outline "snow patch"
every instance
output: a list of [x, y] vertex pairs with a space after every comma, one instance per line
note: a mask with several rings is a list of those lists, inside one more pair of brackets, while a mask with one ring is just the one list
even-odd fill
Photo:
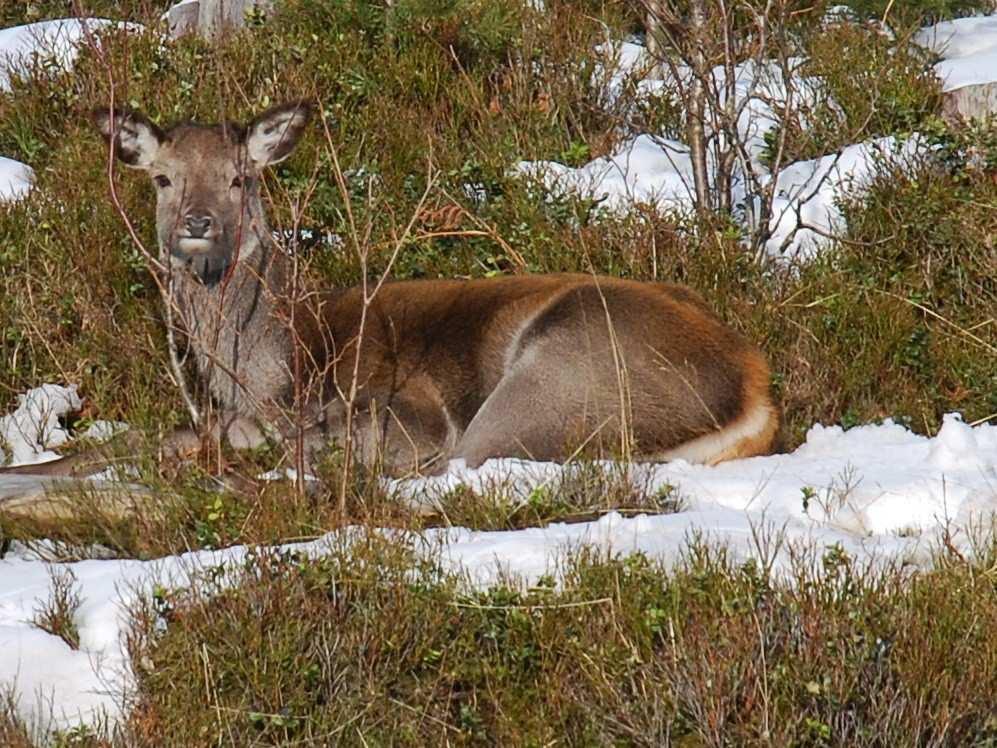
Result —
[[109, 27], [132, 30], [141, 30], [141, 26], [137, 24], [116, 23], [110, 20], [95, 18], [81, 18], [44, 21], [0, 30], [0, 91], [9, 91], [11, 76], [26, 76], [39, 67], [64, 71], [69, 70], [75, 61], [80, 47], [86, 44], [94, 34]]
[[997, 51], [997, 15], [988, 15], [962, 18], [942, 22], [923, 28], [914, 35], [913, 40], [935, 53], [948, 59], [968, 58], [983, 52]]
[[34, 178], [34, 171], [27, 165], [11, 159], [0, 157], [0, 203], [11, 202], [18, 200], [27, 194], [33, 186]]
[[[735, 561], [757, 556], [757, 530], [783, 534], [788, 545], [836, 546], [864, 562], [896, 557], [916, 565], [928, 562], [943, 533], [959, 550], [971, 549], [971, 530], [992, 519], [997, 511], [997, 425], [969, 425], [952, 413], [934, 438], [921, 436], [892, 421], [845, 430], [837, 426], [814, 426], [794, 453], [726, 462], [710, 468], [677, 460], [666, 464], [604, 465], [607, 470], [620, 471], [645, 492], [672, 491], [682, 499], [683, 509], [671, 515], [625, 517], [613, 511], [594, 521], [505, 532], [450, 528], [413, 532], [374, 530], [438, 559], [443, 568], [463, 574], [474, 586], [488, 586], [511, 576], [532, 584], [545, 574], [556, 574], [568, 552], [590, 546], [605, 554], [643, 553], [669, 564], [678, 558], [691, 536], [727, 545]], [[20, 695], [19, 713], [31, 723], [52, 719], [50, 730], [96, 720], [101, 714], [116, 720], [134, 679], [124, 647], [129, 604], [150, 595], [154, 583], [185, 587], [199, 569], [244, 562], [247, 547], [192, 553], [146, 562], [131, 560], [91, 560], [69, 564], [83, 601], [75, 619], [82, 638], [78, 652], [30, 624], [34, 612], [50, 593], [49, 563], [17, 546], [0, 561], [0, 683], [14, 683]], [[433, 507], [445, 493], [464, 485], [477, 492], [501, 491], [511, 502], [525, 501], [539, 488], [569, 479], [578, 466], [500, 459], [473, 469], [456, 460], [442, 476], [388, 482], [398, 497], [420, 508]], [[17, 443], [17, 460], [33, 460], [66, 438], [57, 416], [80, 406], [75, 389], [46, 385], [23, 396], [16, 412], [1, 421], [7, 441]], [[313, 557], [354, 537], [363, 528], [346, 528], [312, 543], [285, 546]], [[788, 568], [786, 551], [774, 558], [777, 572]]]
[[59, 418], [78, 411], [83, 406], [75, 385], [67, 387], [51, 384], [46, 384], [18, 397], [18, 406], [12, 414], [0, 417], [0, 464], [20, 465], [47, 462], [58, 458], [59, 454], [47, 450], [65, 444], [69, 439], [69, 433], [59, 424]]
[[837, 205], [842, 198], [860, 196], [883, 165], [907, 165], [925, 153], [928, 147], [922, 139], [916, 136], [905, 140], [886, 137], [847, 147], [840, 152], [812, 160], [796, 162], [786, 167], [779, 173], [770, 224], [771, 236], [766, 245], [767, 253], [773, 257], [791, 257], [804, 261], [813, 260], [834, 236], [840, 236], [846, 229], [845, 220]]
[[944, 58], [934, 68], [943, 83], [943, 90], [947, 92], [971, 85], [980, 85], [997, 82], [997, 14], [988, 16], [963, 18], [942, 22], [922, 29], [914, 36], [914, 41]]
[[[920, 148], [921, 139], [914, 137], [903, 143], [889, 137], [847, 147], [841, 153], [783, 166], [777, 176], [776, 194], [769, 226], [773, 234], [764, 245], [768, 256], [779, 259], [810, 260], [845, 228], [836, 202], [866, 185], [877, 164], [891, 156], [908, 157]], [[602, 209], [621, 213], [643, 204], [688, 215], [695, 209], [695, 191], [690, 148], [683, 142], [644, 132], [625, 141], [612, 153], [575, 169], [553, 161], [522, 161], [512, 171], [539, 181], [552, 194], [572, 194], [599, 201]], [[801, 75], [802, 59], [788, 59], [784, 66], [747, 61], [735, 67], [733, 81], [727, 82], [727, 70], [721, 66], [713, 69], [714, 89], [719, 92], [719, 107], [726, 107], [730, 95], [737, 115], [737, 139], [745, 146], [746, 158], [734, 171], [731, 195], [736, 214], [747, 232], [762, 208], [751, 175], [762, 185], [770, 184], [773, 177], [765, 161], [769, 147], [766, 138], [779, 126], [781, 110], [788, 108], [798, 111], [803, 122], [822, 104], [835, 109], [836, 105], [828, 99], [819, 80]], [[689, 83], [689, 73], [680, 67], [663, 71], [640, 44], [604, 44], [597, 47], [608, 101], [620, 101], [631, 89], [636, 91], [635, 99], [659, 95]], [[712, 116], [707, 113], [707, 138], [716, 136], [722, 145], [723, 133], [709, 133]], [[716, 172], [715, 153], [711, 147], [706, 168]]]
[[[893, 421], [849, 429], [816, 425], [809, 430], [805, 443], [791, 454], [730, 461], [711, 467], [676, 460], [665, 464], [638, 464], [628, 468], [632, 483], [648, 493], [672, 489], [689, 502], [690, 511], [649, 520], [653, 522], [680, 522], [686, 530], [697, 527], [718, 528], [699, 513], [722, 508], [737, 511], [726, 530], [741, 532], [764, 517], [779, 524], [788, 522], [792, 532], [832, 543], [833, 537], [821, 537], [841, 519], [852, 541], [895, 550], [894, 537], [913, 528], [929, 537], [950, 521], [963, 528], [973, 521], [997, 512], [997, 426], [965, 424], [957, 414], [948, 414], [935, 438], [919, 436]], [[483, 494], [502, 488], [512, 501], [525, 500], [539, 487], [556, 483], [571, 468], [555, 464], [503, 459], [491, 460], [474, 471], [455, 463], [441, 476], [412, 481], [395, 481], [392, 487], [409, 502], [435, 504], [444, 495], [462, 485]]]
[[[845, 230], [844, 219], [836, 204], [843, 197], [859, 194], [870, 182], [878, 167], [885, 163], [907, 163], [926, 150], [922, 139], [915, 137], [902, 141], [889, 137], [850, 146], [839, 153], [788, 165], [778, 175], [770, 227], [772, 234], [766, 243], [766, 252], [773, 258], [807, 260], [814, 258], [830, 242], [830, 238]], [[694, 209], [694, 188], [692, 165], [688, 147], [681, 142], [644, 134], [628, 141], [610, 155], [574, 169], [553, 161], [523, 161], [514, 168], [517, 173], [540, 181], [551, 194], [573, 194], [598, 201], [603, 209], [621, 213], [632, 209], [635, 204], [649, 204], [661, 210], [688, 213]], [[735, 203], [743, 205], [748, 198], [743, 183], [734, 192]], [[748, 214], [741, 210], [742, 219]]]

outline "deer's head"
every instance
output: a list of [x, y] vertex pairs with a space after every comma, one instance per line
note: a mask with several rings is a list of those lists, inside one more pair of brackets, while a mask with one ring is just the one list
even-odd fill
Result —
[[285, 159], [295, 147], [311, 115], [311, 106], [299, 102], [271, 108], [245, 126], [229, 123], [214, 125], [186, 123], [163, 130], [139, 112], [99, 109], [93, 113], [95, 124], [113, 145], [115, 156], [129, 167], [148, 171], [155, 185], [157, 196], [157, 233], [161, 252], [175, 267], [190, 272], [205, 285], [215, 285], [233, 264], [252, 255], [267, 238], [268, 230], [259, 193], [259, 177], [262, 170]]

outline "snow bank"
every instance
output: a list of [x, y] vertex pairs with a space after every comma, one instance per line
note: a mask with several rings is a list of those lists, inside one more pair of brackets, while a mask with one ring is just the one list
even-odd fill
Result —
[[[824, 543], [847, 539], [847, 545], [860, 554], [909, 550], [941, 530], [947, 521], [962, 528], [997, 511], [997, 426], [965, 424], [957, 414], [948, 414], [935, 438], [919, 436], [893, 421], [849, 429], [816, 425], [808, 433], [806, 442], [793, 453], [726, 462], [714, 467], [690, 464], [680, 460], [664, 464], [635, 465], [630, 470], [632, 483], [651, 493], [672, 486], [687, 500], [688, 511], [661, 517], [643, 518], [639, 523], [659, 529], [703, 529], [736, 536], [764, 517], [786, 527], [791, 536], [814, 538]], [[562, 478], [564, 466], [511, 460], [491, 460], [477, 470], [467, 470], [457, 463], [443, 476], [416, 481], [397, 482], [394, 487], [412, 502], [430, 502], [461, 484], [481, 492], [501, 485], [513, 496], [525, 500], [534, 489]], [[659, 555], [665, 548], [660, 545], [644, 549]], [[816, 497], [804, 502], [804, 487]], [[505, 537], [516, 537], [516, 533], [499, 533]]]
[[921, 29], [913, 38], [919, 44], [947, 59], [968, 58], [978, 54], [997, 50], [997, 15], [967, 17], [938, 23]]
[[[619, 555], [639, 551], [669, 563], [694, 533], [728, 544], [735, 559], [758, 554], [752, 532], [761, 527], [783, 532], [787, 542], [822, 547], [837, 545], [862, 561], [898, 557], [913, 564], [925, 563], [945, 528], [958, 548], [969, 549], [971, 529], [997, 513], [997, 426], [965, 424], [958, 415], [948, 415], [935, 438], [919, 436], [893, 422], [850, 429], [815, 426], [795, 453], [728, 462], [712, 468], [677, 462], [629, 467], [633, 482], [651, 491], [672, 487], [684, 500], [685, 510], [671, 515], [626, 517], [611, 512], [597, 521], [507, 532], [478, 532], [461, 528], [411, 533], [385, 532], [439, 558], [444, 567], [465, 573], [473, 584], [487, 586], [509, 573], [529, 582], [556, 570], [567, 552], [586, 545]], [[0, 561], [0, 680], [17, 684], [22, 715], [31, 720], [54, 718], [55, 728], [93, 719], [100, 712], [116, 718], [132, 677], [121, 644], [127, 620], [124, 607], [138, 595], [149, 596], [153, 579], [182, 587], [196, 570], [243, 560], [247, 549], [236, 547], [222, 551], [193, 553], [152, 562], [95, 560], [66, 565], [75, 576], [84, 602], [76, 619], [82, 638], [79, 652], [27, 623], [50, 590], [46, 563], [20, 550]], [[511, 497], [526, 500], [534, 489], [561, 479], [572, 467], [514, 460], [494, 460], [473, 471], [454, 463], [447, 475], [393, 483], [400, 497], [419, 504], [432, 504], [443, 493], [464, 484], [480, 491], [499, 486]], [[309, 544], [287, 546], [311, 555], [320, 554], [355, 531], [348, 529]], [[786, 551], [776, 558], [776, 569], [786, 568]]]
[[943, 22], [924, 28], [915, 35], [913, 40], [944, 58], [934, 67], [943, 84], [943, 91], [953, 91], [966, 86], [997, 82], [997, 15], [964, 18]]
[[847, 227], [837, 204], [842, 198], [860, 196], [879, 169], [887, 165], [908, 165], [926, 152], [927, 145], [919, 136], [900, 141], [893, 137], [885, 137], [846, 147], [841, 152], [812, 160], [797, 162], [786, 167], [778, 175], [770, 225], [772, 234], [765, 247], [771, 257], [792, 257], [797, 260], [810, 261], [829, 243], [829, 237], [841, 235]]
[[[735, 67], [732, 86], [728, 86], [726, 69], [719, 65], [712, 70], [713, 87], [718, 93], [718, 102], [721, 108], [726, 108], [729, 87], [733, 95], [738, 114], [737, 128], [739, 139], [746, 147], [754, 167], [762, 167], [761, 160], [766, 148], [765, 136], [779, 125], [777, 111], [788, 107], [800, 111], [801, 115], [813, 110], [824, 99], [818, 79], [799, 74], [805, 60], [791, 57], [786, 62], [786, 71], [778, 64], [758, 64], [750, 60]], [[680, 64], [673, 69], [657, 64], [644, 46], [630, 42], [618, 44], [606, 43], [596, 47], [596, 56], [600, 63], [596, 77], [606, 88], [606, 99], [615, 103], [626, 101], [632, 106], [647, 98], [665, 95], [691, 84], [692, 73]], [[706, 136], [711, 137], [711, 123], [715, 117], [708, 110], [705, 117]], [[792, 90], [783, 72], [791, 73]]]
[[[922, 141], [915, 137], [902, 142], [890, 136], [847, 147], [840, 153], [787, 165], [778, 175], [770, 227], [772, 234], [765, 246], [768, 256], [779, 259], [810, 260], [829, 244], [829, 238], [846, 228], [837, 203], [842, 197], [860, 194], [879, 166], [889, 162], [907, 163], [924, 149]], [[650, 204], [662, 210], [684, 213], [693, 211], [695, 193], [691, 160], [688, 147], [681, 142], [644, 134], [626, 142], [612, 154], [574, 169], [552, 161], [522, 161], [514, 168], [518, 173], [540, 181], [552, 194], [574, 194], [599, 201], [602, 208], [617, 212], [627, 212], [636, 204]], [[747, 222], [750, 213], [742, 209], [747, 198], [742, 179], [734, 192], [735, 203], [741, 206], [740, 217]], [[763, 174], [762, 183], [767, 183], [772, 177]]]
[[38, 66], [64, 71], [70, 69], [76, 58], [80, 46], [85, 44], [92, 34], [112, 26], [133, 30], [142, 28], [136, 24], [117, 23], [104, 19], [86, 18], [82, 19], [66, 19], [46, 21], [4, 29], [0, 29], [0, 91], [10, 91], [10, 79], [12, 75], [25, 76]]
[[[43, 463], [59, 458], [58, 453], [49, 450], [69, 442], [70, 436], [59, 420], [80, 411], [83, 403], [77, 392], [76, 385], [64, 386], [52, 384], [46, 384], [18, 396], [18, 406], [12, 414], [0, 417], [0, 465], [12, 466]], [[113, 421], [95, 420], [79, 436], [94, 442], [106, 442], [128, 428], [127, 424]]]
[[[861, 189], [878, 163], [889, 157], [909, 159], [922, 145], [916, 136], [906, 142], [884, 139], [849, 146], [839, 154], [789, 165], [778, 176], [778, 194], [770, 226], [774, 233], [765, 246], [769, 257], [803, 260], [812, 259], [846, 227], [835, 202]], [[622, 212], [637, 204], [649, 204], [667, 211], [691, 212], [694, 206], [694, 185], [688, 147], [684, 143], [647, 133], [628, 139], [614, 152], [575, 169], [550, 161], [523, 161], [513, 171], [540, 180], [548, 190], [600, 200], [605, 209]], [[957, 19], [926, 27], [915, 36], [915, 41], [944, 57], [935, 67], [945, 91], [997, 82], [997, 14], [989, 16]], [[771, 178], [763, 162], [765, 138], [778, 124], [777, 112], [786, 103], [789, 88], [781, 70], [777, 65], [757, 65], [750, 61], [736, 67], [733, 88], [736, 106], [740, 108], [738, 136], [747, 147], [751, 171], [767, 183]], [[671, 72], [657, 67], [645, 48], [637, 43], [601, 44], [595, 50], [601, 65], [596, 75], [605, 85], [605, 99], [610, 102], [634, 101], [676, 88]], [[805, 111], [821, 101], [820, 81], [794, 76], [794, 103]], [[749, 197], [743, 166], [740, 174], [735, 174], [734, 203], [741, 203], [740, 219], [749, 230], [755, 210], [746, 210]], [[725, 92], [725, 70], [718, 67], [713, 74], [717, 90]], [[788, 67], [797, 70], [801, 61], [791, 60]], [[681, 79], [683, 70], [674, 71]]]
[[33, 185], [34, 177], [34, 171], [28, 166], [17, 161], [0, 156], [0, 203], [15, 201], [28, 193]]
[[601, 200], [604, 208], [624, 212], [637, 203], [650, 203], [662, 208], [682, 211], [691, 209], [694, 192], [691, 161], [688, 147], [680, 142], [645, 134], [629, 140], [609, 156], [596, 159], [583, 166], [574, 169], [553, 161], [524, 161], [516, 166], [518, 172], [542, 181], [547, 189], [555, 193], [572, 193]]

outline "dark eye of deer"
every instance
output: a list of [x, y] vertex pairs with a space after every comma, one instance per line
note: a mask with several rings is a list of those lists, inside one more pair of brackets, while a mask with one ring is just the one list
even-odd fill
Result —
[[235, 189], [239, 189], [243, 186], [244, 182], [244, 178], [236, 176], [231, 183], [231, 188]]
[[158, 187], [163, 188], [169, 187], [173, 183], [164, 175], [158, 175], [154, 177], [154, 181]]

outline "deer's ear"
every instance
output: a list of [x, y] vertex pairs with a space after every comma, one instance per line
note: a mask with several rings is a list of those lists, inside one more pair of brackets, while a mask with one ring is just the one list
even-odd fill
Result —
[[155, 160], [164, 136], [163, 132], [143, 114], [116, 109], [113, 114], [110, 109], [103, 108], [92, 111], [92, 120], [108, 142], [113, 139], [115, 156], [131, 168], [148, 169]]
[[245, 132], [245, 143], [248, 155], [255, 168], [260, 169], [278, 163], [288, 157], [295, 147], [312, 115], [312, 106], [306, 102], [296, 102], [272, 108], [261, 114], [248, 125]]

